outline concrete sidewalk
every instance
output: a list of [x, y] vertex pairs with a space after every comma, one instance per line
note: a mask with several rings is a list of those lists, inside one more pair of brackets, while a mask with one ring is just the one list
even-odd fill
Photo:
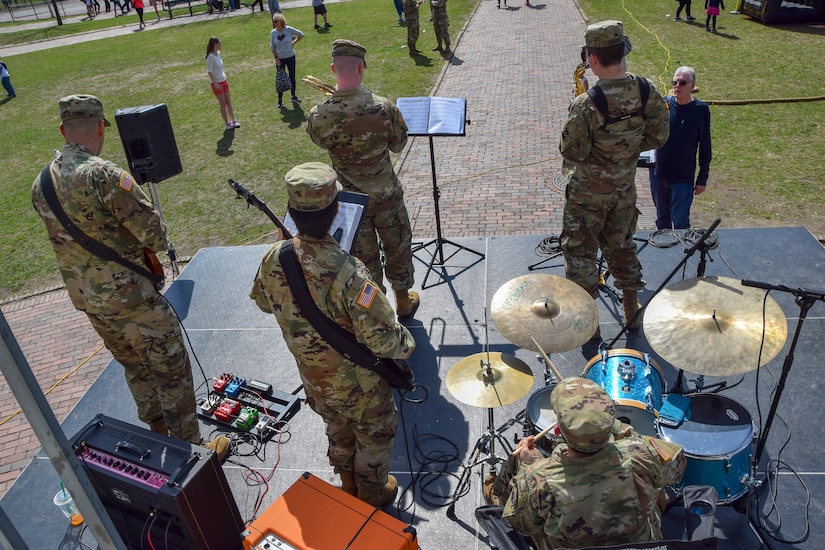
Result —
[[[550, 0], [527, 7], [519, 3], [498, 9], [496, 0], [481, 0], [464, 29], [450, 28], [454, 55], [446, 64], [431, 94], [435, 96], [467, 98], [470, 122], [466, 137], [434, 137], [442, 237], [535, 234], [537, 246], [546, 235], [560, 233], [563, 190], [556, 177], [562, 167], [557, 145], [571, 95], [574, 69], [579, 60], [585, 21], [574, 0]], [[55, 385], [48, 399], [61, 420], [111, 358], [83, 315], [73, 309], [64, 290], [55, 290], [6, 303], [1, 308], [30, 363], [37, 364], [37, 376], [44, 391]], [[429, 139], [415, 136], [396, 166], [405, 188], [406, 200], [416, 239], [431, 239], [436, 233]], [[0, 493], [1, 497], [40, 447], [22, 414], [15, 414], [18, 406], [5, 381], [0, 386]], [[134, 32], [135, 24], [15, 48], [17, 53], [95, 39]], [[652, 229], [654, 211], [644, 169], [637, 176], [641, 229]], [[183, 16], [148, 25], [148, 30], [191, 22], [217, 15]], [[431, 24], [423, 20], [419, 49], [433, 48]], [[4, 48], [3, 55], [11, 57], [13, 48]], [[310, 0], [297, 0], [293, 5], [309, 4]], [[235, 14], [250, 13], [244, 7]]]

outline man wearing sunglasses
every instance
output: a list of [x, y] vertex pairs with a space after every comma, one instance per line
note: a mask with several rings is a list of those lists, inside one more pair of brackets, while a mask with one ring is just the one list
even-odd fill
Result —
[[[712, 155], [709, 106], [704, 102], [696, 99], [691, 96], [695, 86], [695, 71], [692, 67], [684, 66], [677, 69], [672, 82], [673, 87], [666, 99], [668, 103], [670, 114], [670, 138], [656, 154], [657, 163], [655, 168], [650, 170], [651, 191], [657, 212], [656, 224], [658, 229], [690, 229], [690, 213], [693, 197], [705, 192]], [[697, 150], [699, 170], [696, 176]]]
[[[594, 298], [598, 297], [597, 251], [601, 248], [617, 287], [623, 291], [624, 312], [630, 329], [639, 328], [637, 292], [645, 286], [633, 238], [638, 217], [635, 177], [637, 159], [641, 150], [660, 147], [668, 140], [669, 128], [665, 102], [654, 86], [643, 78], [627, 73], [622, 66], [626, 46], [622, 23], [618, 21], [605, 21], [586, 27], [585, 38], [587, 61], [599, 81], [587, 94], [579, 95], [570, 106], [568, 119], [562, 132], [559, 149], [563, 157], [563, 171], [567, 180], [561, 240], [567, 278], [583, 287]], [[594, 88], [600, 89], [604, 102], [603, 109], [596, 105]], [[591, 339], [599, 339], [598, 331]]]

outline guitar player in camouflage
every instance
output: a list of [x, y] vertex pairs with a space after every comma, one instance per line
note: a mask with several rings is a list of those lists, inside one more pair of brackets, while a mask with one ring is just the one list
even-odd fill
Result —
[[[289, 349], [295, 357], [308, 404], [325, 421], [329, 461], [341, 478], [343, 490], [374, 506], [381, 506], [392, 502], [397, 492], [397, 481], [389, 472], [390, 455], [397, 427], [397, 411], [388, 381], [373, 371], [359, 366], [343, 357], [324, 340], [302, 313], [291, 291], [279, 257], [280, 250], [285, 241], [281, 240], [267, 251], [256, 275], [250, 296], [262, 311], [275, 314]], [[409, 331], [397, 322], [391, 305], [362, 261], [341, 249], [329, 232], [339, 206], [337, 173], [325, 163], [309, 162], [295, 167], [285, 175], [289, 212], [299, 232], [293, 239], [294, 250], [314, 302], [323, 313], [351, 333], [380, 358], [408, 359], [415, 347], [415, 342]]]
[[[45, 201], [39, 175], [32, 186], [32, 204], [42, 219], [55, 253], [66, 288], [75, 308], [85, 313], [113, 356], [123, 367], [127, 383], [137, 406], [138, 416], [152, 431], [197, 444], [202, 443], [197, 416], [192, 372], [178, 317], [152, 281], [117, 263], [105, 260], [88, 251], [73, 240]], [[113, 163], [99, 157], [104, 144], [105, 128], [110, 126], [99, 99], [89, 95], [70, 95], [59, 100], [60, 129], [66, 143], [49, 168], [56, 195], [70, 221], [91, 238], [113, 249], [125, 259], [140, 266], [144, 265], [144, 250], [161, 251], [167, 248], [166, 229], [153, 205], [131, 175]], [[211, 442], [208, 447], [224, 456], [228, 442], [224, 438]]]

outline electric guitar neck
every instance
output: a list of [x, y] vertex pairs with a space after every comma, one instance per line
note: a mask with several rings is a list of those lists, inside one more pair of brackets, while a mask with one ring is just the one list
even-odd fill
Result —
[[266, 214], [269, 219], [282, 231], [286, 239], [292, 238], [292, 234], [275, 213], [269, 208], [265, 202], [256, 197], [254, 193], [246, 189], [239, 183], [232, 179], [228, 179], [229, 186], [237, 193], [238, 197], [245, 200], [248, 206], [254, 206]]

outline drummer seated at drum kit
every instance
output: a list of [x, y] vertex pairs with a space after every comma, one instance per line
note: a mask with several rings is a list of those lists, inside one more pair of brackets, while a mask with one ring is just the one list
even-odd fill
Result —
[[495, 493], [506, 500], [502, 516], [518, 531], [530, 537], [538, 549], [610, 545], [662, 540], [661, 515], [668, 500], [663, 487], [679, 482], [685, 470], [686, 458], [681, 446], [648, 436], [640, 436], [628, 425], [616, 419], [614, 402], [600, 386], [586, 378], [566, 378], [553, 389], [550, 400], [557, 417], [558, 429], [563, 440], [556, 445], [549, 457], [544, 457], [534, 446], [535, 436], [525, 437], [496, 480]]

